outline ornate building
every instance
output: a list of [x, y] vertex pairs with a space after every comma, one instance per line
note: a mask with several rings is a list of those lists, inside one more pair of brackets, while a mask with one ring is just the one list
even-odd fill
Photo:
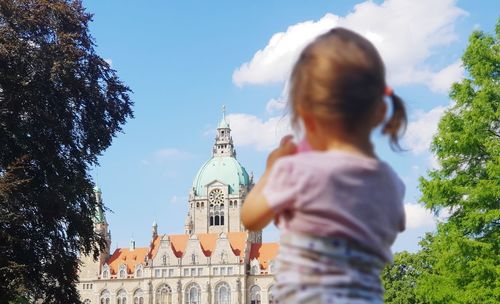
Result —
[[[89, 257], [83, 257], [80, 274], [79, 292], [84, 303], [121, 304], [207, 304], [274, 303], [272, 294], [273, 286], [274, 259], [278, 251], [278, 243], [262, 243], [261, 233], [247, 232], [240, 222], [240, 209], [246, 195], [253, 185], [253, 178], [248, 175], [244, 167], [237, 161], [229, 125], [224, 116], [218, 126], [211, 158], [201, 167], [194, 179], [188, 200], [188, 211], [185, 223], [185, 233], [177, 235], [159, 234], [157, 224], [153, 223], [151, 244], [147, 247], [136, 247], [132, 240], [129, 248], [117, 248], [114, 252], [110, 253], [111, 237], [107, 221], [102, 210], [97, 213], [94, 228], [106, 238], [107, 247], [95, 262]], [[101, 201], [101, 191], [96, 187], [96, 199]]]

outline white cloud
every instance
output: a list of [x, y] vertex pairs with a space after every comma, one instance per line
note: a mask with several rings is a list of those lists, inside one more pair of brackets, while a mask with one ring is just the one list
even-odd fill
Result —
[[447, 108], [443, 106], [438, 106], [427, 112], [419, 111], [415, 112], [415, 119], [409, 123], [404, 139], [405, 145], [407, 147], [415, 154], [420, 154], [429, 150], [432, 139], [435, 134], [436, 133], [439, 121], [444, 112]]
[[227, 118], [231, 126], [231, 130], [235, 145], [242, 146], [250, 146], [255, 148], [256, 150], [263, 151], [269, 150], [277, 146], [281, 138], [285, 135], [291, 133], [291, 129], [289, 125], [289, 119], [287, 116], [279, 117], [272, 117], [266, 120], [264, 120], [252, 115], [239, 113], [228, 115]]
[[444, 68], [438, 72], [433, 75], [431, 75], [429, 85], [432, 90], [436, 92], [440, 92], [444, 93], [448, 92], [452, 84], [461, 80], [464, 76], [464, 69], [460, 60]]
[[174, 148], [162, 148], [155, 151], [146, 159], [141, 160], [141, 163], [145, 165], [156, 164], [163, 164], [170, 161], [174, 161], [190, 159], [193, 155], [191, 153]]
[[273, 98], [268, 101], [266, 105], [266, 110], [268, 114], [276, 114], [276, 113], [281, 111], [282, 113], [286, 106], [288, 101], [289, 89], [289, 81], [286, 81], [284, 85], [279, 98], [275, 99]]
[[266, 111], [271, 114], [276, 112], [277, 111], [283, 110], [286, 106], [286, 101], [281, 99], [276, 99], [272, 98], [274, 99], [270, 99], [266, 105]]
[[243, 64], [233, 72], [233, 82], [239, 86], [250, 84], [262, 84], [282, 82], [288, 79], [291, 68], [304, 46], [317, 36], [336, 26], [341, 26], [357, 31], [373, 42], [380, 52], [387, 66], [389, 81], [392, 85], [407, 84], [424, 84], [429, 86], [432, 90], [442, 92], [448, 86], [447, 76], [456, 79], [461, 72], [460, 67], [454, 64], [439, 71], [434, 71], [425, 64], [432, 57], [438, 47], [447, 45], [456, 40], [454, 25], [457, 18], [468, 13], [456, 6], [456, 0], [444, 0], [440, 1], [428, 0], [415, 1], [411, 0], [387, 0], [380, 4], [369, 1], [364, 2], [355, 6], [352, 12], [343, 17], [328, 13], [318, 20], [302, 22], [288, 27], [287, 31], [274, 34], [265, 47], [257, 51], [251, 60]]
[[404, 207], [406, 215], [406, 229], [425, 228], [434, 228], [436, 222], [435, 218], [432, 213], [432, 212], [424, 208], [421, 204], [409, 203], [405, 203]]

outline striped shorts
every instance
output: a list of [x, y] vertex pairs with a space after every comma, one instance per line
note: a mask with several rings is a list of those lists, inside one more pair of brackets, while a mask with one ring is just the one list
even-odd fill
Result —
[[278, 303], [317, 303], [354, 304], [383, 303], [383, 290], [380, 277], [381, 271], [385, 264], [382, 259], [354, 245], [345, 239], [337, 238], [314, 237], [293, 233], [282, 234], [277, 264], [276, 285], [274, 295]]

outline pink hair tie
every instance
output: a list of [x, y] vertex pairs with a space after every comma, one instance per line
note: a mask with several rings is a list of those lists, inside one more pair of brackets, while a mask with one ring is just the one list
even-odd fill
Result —
[[384, 95], [389, 97], [393, 95], [393, 93], [394, 93], [392, 88], [388, 86], [386, 86], [384, 91]]

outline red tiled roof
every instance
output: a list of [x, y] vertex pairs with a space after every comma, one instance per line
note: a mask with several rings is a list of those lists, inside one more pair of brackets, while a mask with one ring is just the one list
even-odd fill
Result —
[[[247, 232], [231, 232], [226, 234], [234, 254], [237, 256], [241, 256], [245, 249], [247, 238]], [[217, 233], [205, 233], [196, 235], [200, 242], [201, 248], [205, 256], [209, 257], [214, 252], [219, 234]], [[176, 257], [181, 258], [187, 245], [189, 235], [185, 234], [179, 234], [177, 235], [169, 235], [172, 248]], [[159, 249], [162, 236], [159, 235], [153, 239], [151, 246], [150, 257], [154, 259]]]
[[279, 245], [278, 243], [257, 243], [251, 245], [250, 256], [249, 255], [250, 260], [256, 258], [259, 262], [261, 269], [267, 269], [268, 263], [276, 257], [278, 253]]
[[134, 270], [137, 264], [145, 264], [145, 258], [148, 254], [150, 248], [144, 247], [146, 248], [137, 248], [131, 251], [127, 248], [117, 248], [108, 260], [107, 263], [109, 265], [112, 274], [117, 274], [119, 270], [120, 265], [125, 264], [127, 268], [127, 273], [133, 273]]
[[244, 252], [247, 240], [247, 236], [248, 236], [246, 232], [232, 232], [227, 234], [230, 244], [233, 251], [236, 256], [242, 256], [243, 251]]

